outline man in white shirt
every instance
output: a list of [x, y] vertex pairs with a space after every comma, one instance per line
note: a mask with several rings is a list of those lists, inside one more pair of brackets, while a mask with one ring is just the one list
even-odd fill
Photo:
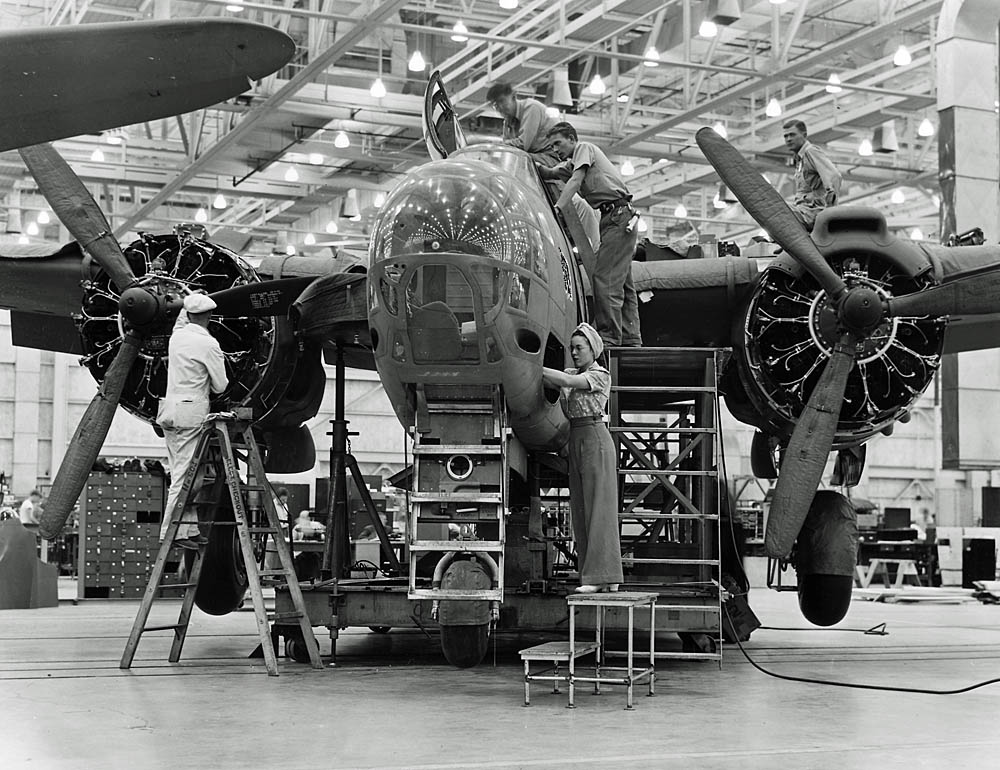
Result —
[[[228, 385], [224, 356], [217, 340], [211, 336], [208, 328], [215, 302], [205, 294], [191, 294], [186, 297], [169, 341], [168, 352], [168, 377], [166, 393], [159, 405], [157, 421], [165, 436], [171, 475], [171, 482], [161, 527], [161, 539], [165, 536], [168, 525], [197, 446], [203, 423], [210, 410], [210, 393], [221, 393]], [[208, 542], [198, 529], [196, 512], [186, 509], [174, 543], [187, 549], [196, 549]]]
[[30, 495], [22, 503], [19, 510], [19, 516], [22, 524], [26, 527], [37, 530], [41, 513], [41, 493], [36, 489], [31, 491]]

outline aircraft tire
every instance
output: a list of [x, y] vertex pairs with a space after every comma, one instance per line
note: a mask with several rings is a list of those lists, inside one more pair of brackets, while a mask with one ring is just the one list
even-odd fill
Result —
[[488, 649], [489, 631], [489, 623], [477, 625], [444, 625], [440, 626], [442, 652], [449, 663], [457, 668], [468, 668], [478, 665], [484, 658]]

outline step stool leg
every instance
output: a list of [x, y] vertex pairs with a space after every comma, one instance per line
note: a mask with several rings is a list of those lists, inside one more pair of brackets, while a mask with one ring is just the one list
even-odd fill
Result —
[[627, 701], [626, 710], [633, 710], [633, 682], [634, 670], [633, 665], [634, 643], [634, 606], [630, 605], [628, 608], [628, 630], [627, 653]]
[[654, 696], [655, 668], [655, 610], [656, 604], [655, 600], [650, 603], [650, 609], [649, 624], [650, 628], [649, 637], [649, 663], [650, 669], [648, 687], [648, 696]]
[[529, 673], [530, 661], [525, 658], [523, 662], [524, 666], [524, 707], [530, 706], [530, 678]]
[[560, 694], [559, 681], [559, 662], [557, 659], [554, 663], [553, 675], [555, 678], [553, 681], [553, 694]]

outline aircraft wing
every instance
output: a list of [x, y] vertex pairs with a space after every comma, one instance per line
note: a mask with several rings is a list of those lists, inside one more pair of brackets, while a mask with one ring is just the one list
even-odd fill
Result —
[[246, 91], [253, 81], [275, 71], [291, 58], [295, 44], [286, 34], [265, 25], [232, 19], [200, 19], [97, 24], [36, 28], [0, 31], [0, 102], [5, 112], [0, 124], [0, 151], [188, 112], [214, 104]]
[[[937, 280], [945, 284], [971, 274], [987, 271], [991, 268], [1000, 269], [1000, 249], [995, 245], [985, 245], [946, 247], [934, 244], [918, 244], [933, 264]], [[1000, 339], [1000, 298], [998, 298], [998, 312], [994, 314], [961, 316], [951, 316], [945, 334], [943, 353], [951, 353], [996, 348]]]

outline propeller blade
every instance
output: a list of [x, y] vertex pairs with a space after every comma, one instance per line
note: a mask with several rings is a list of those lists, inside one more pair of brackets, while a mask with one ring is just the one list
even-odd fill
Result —
[[217, 315], [227, 317], [242, 317], [285, 316], [291, 306], [311, 283], [316, 280], [316, 276], [304, 276], [271, 280], [247, 284], [220, 291], [210, 295], [218, 306], [213, 312]]
[[846, 291], [846, 284], [833, 270], [819, 251], [802, 225], [795, 217], [779, 194], [730, 143], [709, 127], [703, 127], [695, 133], [697, 143], [718, 174], [751, 216], [793, 257], [814, 277], [831, 297], [836, 298]]
[[799, 418], [783, 458], [769, 514], [765, 536], [765, 550], [772, 558], [784, 558], [788, 556], [810, 508], [832, 447], [848, 377], [855, 360], [855, 341], [852, 335], [845, 335], [835, 347], [826, 367]]
[[54, 537], [60, 532], [78, 499], [106, 437], [128, 375], [138, 355], [141, 341], [137, 334], [128, 332], [97, 393], [84, 414], [68, 447], [42, 512], [39, 528], [40, 535], [47, 539]]
[[996, 267], [974, 274], [970, 274], [927, 290], [889, 299], [886, 304], [890, 315], [894, 317], [960, 315], [980, 315], [1000, 312], [1000, 271]]
[[121, 292], [135, 281], [135, 277], [117, 241], [111, 233], [111, 227], [89, 192], [67, 163], [50, 144], [40, 144], [18, 150], [21, 156], [38, 185], [39, 189], [52, 207], [54, 212], [83, 250], [90, 254], [111, 278]]

